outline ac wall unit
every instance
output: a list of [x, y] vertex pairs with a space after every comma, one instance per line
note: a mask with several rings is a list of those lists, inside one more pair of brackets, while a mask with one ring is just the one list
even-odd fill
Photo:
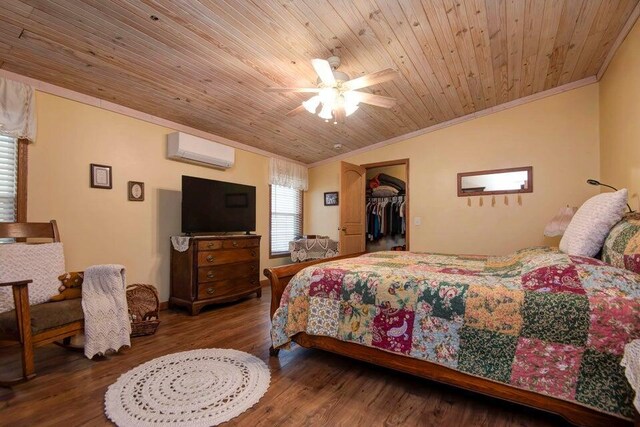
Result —
[[233, 166], [235, 162], [235, 149], [231, 147], [201, 138], [181, 132], [176, 132], [167, 135], [167, 154], [169, 158], [179, 160], [201, 164], [222, 169], [227, 169]]

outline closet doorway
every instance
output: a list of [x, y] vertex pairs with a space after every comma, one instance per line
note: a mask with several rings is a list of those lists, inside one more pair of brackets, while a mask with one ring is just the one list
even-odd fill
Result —
[[392, 250], [409, 250], [410, 232], [409, 199], [409, 158], [361, 165], [366, 171], [365, 218], [366, 233], [365, 238], [365, 252], [372, 252]]

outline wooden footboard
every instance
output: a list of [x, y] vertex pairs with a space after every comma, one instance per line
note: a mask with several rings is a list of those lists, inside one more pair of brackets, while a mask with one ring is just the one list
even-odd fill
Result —
[[357, 254], [345, 255], [329, 258], [298, 263], [289, 264], [277, 267], [268, 268], [263, 271], [264, 275], [269, 279], [271, 287], [271, 297], [270, 316], [272, 317], [280, 304], [281, 298], [284, 291], [291, 278], [300, 271], [307, 267], [331, 261], [355, 257], [362, 255], [363, 253], [355, 253]]
[[[573, 424], [581, 426], [608, 427], [623, 425], [632, 425], [630, 421], [624, 420], [575, 403], [514, 387], [475, 376], [426, 361], [384, 351], [379, 349], [342, 341], [329, 337], [309, 335], [303, 332], [291, 337], [293, 341], [304, 347], [320, 349], [387, 368], [392, 369], [490, 396], [559, 415]], [[333, 260], [358, 256], [362, 254], [354, 254], [327, 259], [287, 265], [265, 269], [264, 274], [270, 279], [272, 296], [271, 307], [271, 318], [280, 304], [282, 293], [293, 276], [306, 267]], [[271, 355], [278, 355], [278, 350], [272, 348]]]

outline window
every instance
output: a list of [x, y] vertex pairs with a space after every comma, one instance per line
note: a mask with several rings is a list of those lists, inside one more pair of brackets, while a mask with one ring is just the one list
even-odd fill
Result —
[[15, 222], [18, 218], [18, 157], [18, 140], [16, 139], [0, 135], [0, 222]]
[[270, 194], [270, 256], [272, 257], [289, 255], [289, 242], [298, 236], [302, 235], [303, 199], [303, 192], [299, 190], [295, 190], [287, 187], [275, 185], [271, 185]]

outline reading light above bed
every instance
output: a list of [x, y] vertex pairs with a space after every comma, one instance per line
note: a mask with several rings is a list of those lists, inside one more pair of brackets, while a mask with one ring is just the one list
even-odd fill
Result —
[[[618, 191], [618, 189], [610, 185], [602, 183], [594, 179], [588, 179], [587, 182], [588, 184], [596, 186], [603, 186], [615, 190], [613, 191]], [[627, 202], [627, 206], [629, 210], [629, 212], [634, 212], [631, 208], [629, 204]]]

